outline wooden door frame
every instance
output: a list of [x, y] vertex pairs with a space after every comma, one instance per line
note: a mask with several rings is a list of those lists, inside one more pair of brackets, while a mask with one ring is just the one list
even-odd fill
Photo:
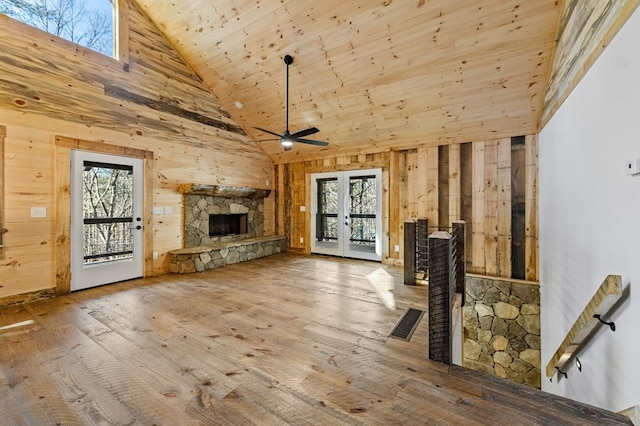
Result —
[[152, 275], [153, 269], [152, 251], [153, 247], [152, 209], [153, 203], [153, 180], [152, 176], [153, 166], [153, 152], [144, 150], [60, 136], [55, 136], [55, 151], [56, 229], [56, 252], [55, 256], [56, 272], [56, 296], [70, 294], [71, 273], [71, 150], [75, 149], [107, 154], [132, 157], [143, 159], [144, 176], [143, 181], [143, 240], [144, 260], [143, 273], [145, 277]]
[[4, 141], [6, 133], [6, 126], [0, 126], [0, 259], [4, 259], [4, 254], [3, 235], [4, 231], [3, 224], [5, 220], [4, 217]]

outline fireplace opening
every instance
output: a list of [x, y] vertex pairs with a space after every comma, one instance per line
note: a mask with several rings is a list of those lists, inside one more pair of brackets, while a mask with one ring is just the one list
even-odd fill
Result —
[[209, 236], [212, 237], [217, 236], [240, 235], [247, 233], [247, 213], [242, 214], [209, 214]]

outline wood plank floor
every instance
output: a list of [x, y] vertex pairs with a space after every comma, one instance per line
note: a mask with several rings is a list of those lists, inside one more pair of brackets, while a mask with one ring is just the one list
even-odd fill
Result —
[[13, 425], [98, 424], [121, 425], [274, 424], [325, 425], [343, 424], [426, 425], [630, 424], [623, 417], [458, 367], [450, 367], [427, 360], [427, 331], [426, 314], [409, 343], [386, 337], [406, 308], [427, 309], [427, 287], [404, 287], [401, 269], [375, 263], [291, 254], [282, 254], [191, 275], [166, 275], [91, 289], [58, 298], [0, 310], [0, 424]]

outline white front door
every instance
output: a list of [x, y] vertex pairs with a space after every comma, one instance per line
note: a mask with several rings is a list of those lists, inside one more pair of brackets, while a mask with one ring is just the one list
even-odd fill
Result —
[[139, 159], [77, 150], [71, 150], [71, 291], [142, 277], [144, 264], [143, 243], [143, 160]]
[[371, 260], [382, 260], [382, 211], [381, 202], [382, 196], [381, 169], [351, 171], [311, 174], [312, 194], [312, 244], [311, 251], [315, 253]]

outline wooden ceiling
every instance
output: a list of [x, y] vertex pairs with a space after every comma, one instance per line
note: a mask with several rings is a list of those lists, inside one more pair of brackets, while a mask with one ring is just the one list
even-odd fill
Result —
[[261, 142], [263, 149], [274, 161], [338, 153], [366, 153], [407, 147], [492, 139], [537, 132], [543, 109], [561, 6], [558, 0], [523, 1], [519, 0], [325, 0], [321, 1], [231, 0], [135, 0], [189, 64], [201, 77], [236, 121], [256, 140], [271, 137], [251, 127], [258, 126], [280, 133], [285, 129], [286, 66], [282, 59], [287, 53], [295, 57], [290, 69], [290, 131], [294, 132], [314, 125], [321, 131], [309, 138], [329, 141], [327, 148], [295, 144], [292, 151], [283, 153], [278, 141]]

